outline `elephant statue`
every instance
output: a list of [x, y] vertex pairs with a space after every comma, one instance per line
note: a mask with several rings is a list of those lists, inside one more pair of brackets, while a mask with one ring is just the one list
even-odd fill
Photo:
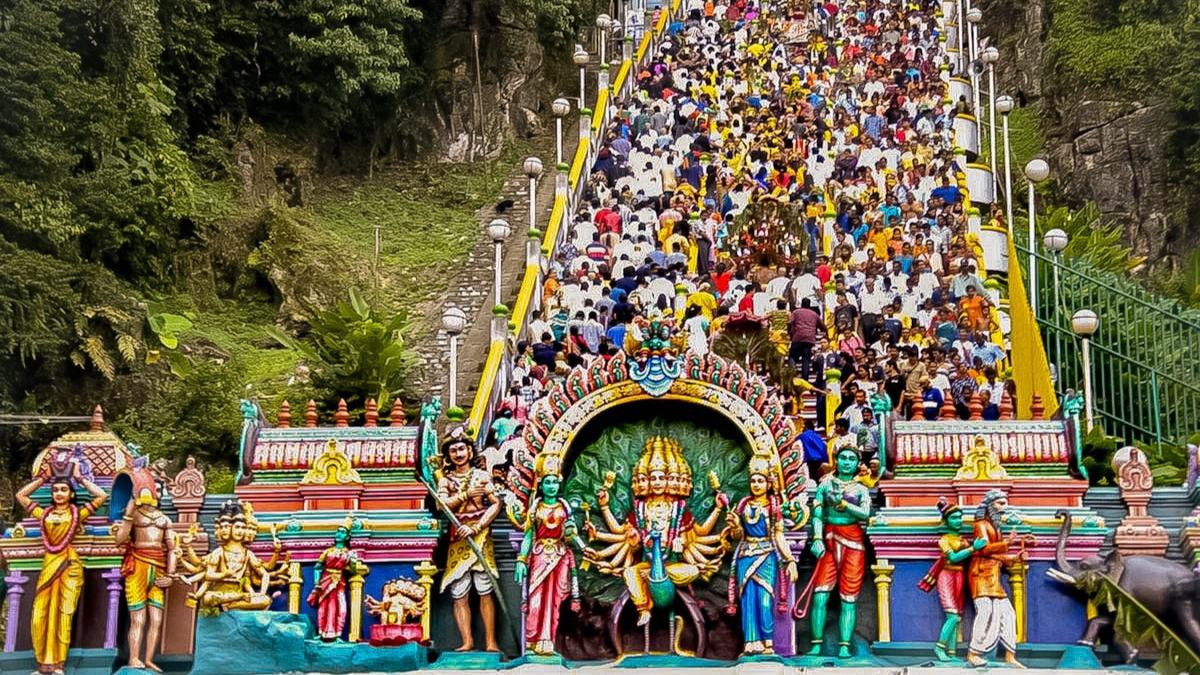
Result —
[[[1101, 592], [1101, 575], [1105, 575], [1170, 628], [1194, 650], [1200, 649], [1200, 623], [1197, 618], [1197, 610], [1200, 599], [1200, 580], [1189, 567], [1160, 557], [1140, 555], [1123, 556], [1116, 548], [1105, 556], [1092, 556], [1073, 563], [1066, 561], [1065, 548], [1073, 524], [1068, 510], [1059, 510], [1055, 515], [1062, 520], [1056, 546], [1056, 569], [1047, 570], [1048, 577], [1083, 590], [1094, 601]], [[1102, 630], [1113, 627], [1116, 617], [1116, 608], [1111, 606], [1097, 606], [1098, 614], [1088, 622], [1079, 644], [1093, 647]], [[1123, 636], [1114, 634], [1113, 645], [1126, 663], [1135, 663], [1139, 650]]]

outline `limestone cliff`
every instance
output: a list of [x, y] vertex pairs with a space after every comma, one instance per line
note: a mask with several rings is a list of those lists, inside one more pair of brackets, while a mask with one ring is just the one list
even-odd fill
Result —
[[1121, 225], [1128, 245], [1152, 264], [1174, 265], [1196, 242], [1200, 224], [1189, 208], [1190, 195], [1179, 175], [1170, 166], [1168, 145], [1172, 131], [1172, 113], [1162, 92], [1130, 93], [1126, 88], [1078, 82], [1054, 61], [1051, 44], [1056, 38], [1053, 19], [1054, 0], [986, 0], [981, 4], [985, 18], [981, 35], [1001, 36], [997, 43], [1003, 56], [997, 67], [998, 89], [1015, 96], [1018, 106], [1038, 105], [1039, 127], [1045, 142], [1042, 151], [1050, 162], [1060, 197], [1073, 206], [1089, 201], [1096, 202], [1104, 220]]

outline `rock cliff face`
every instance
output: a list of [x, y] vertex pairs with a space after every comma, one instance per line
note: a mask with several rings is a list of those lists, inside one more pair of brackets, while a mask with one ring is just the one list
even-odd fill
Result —
[[446, 0], [431, 53], [427, 55], [427, 68], [433, 75], [431, 94], [415, 117], [417, 130], [412, 135], [414, 150], [452, 162], [495, 157], [513, 135], [532, 136], [541, 123], [539, 109], [546, 97], [545, 55], [534, 31], [522, 20], [518, 4], [507, 0]]
[[1168, 108], [1162, 100], [1128, 100], [1110, 91], [1079, 89], [1060, 79], [1047, 59], [1045, 47], [1050, 36], [1048, 0], [988, 0], [982, 3], [986, 27], [981, 34], [1005, 36], [997, 42], [1003, 56], [998, 66], [998, 89], [1012, 94], [1019, 105], [1040, 104], [1041, 130], [1046, 142], [1045, 151], [1061, 194], [1074, 206], [1090, 200], [1097, 204], [1105, 221], [1119, 224], [1135, 254], [1147, 257], [1152, 264], [1173, 264], [1186, 249], [1192, 236], [1178, 189], [1173, 187], [1165, 151], [1170, 131]]

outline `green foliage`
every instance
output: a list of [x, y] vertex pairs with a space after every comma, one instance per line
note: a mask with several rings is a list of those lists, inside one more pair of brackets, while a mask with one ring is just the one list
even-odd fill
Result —
[[415, 363], [415, 355], [406, 350], [401, 333], [403, 319], [401, 315], [386, 316], [371, 307], [353, 288], [347, 301], [340, 302], [332, 309], [315, 309], [310, 313], [308, 334], [299, 340], [277, 329], [272, 329], [272, 335], [283, 345], [298, 352], [311, 365], [313, 385], [337, 398], [360, 402], [367, 396], [382, 401], [391, 399], [403, 391], [407, 377]]
[[1112, 459], [1119, 446], [1120, 439], [1116, 437], [1105, 434], [1101, 424], [1097, 424], [1083, 438], [1083, 463], [1088, 475], [1090, 484], [1096, 486], [1113, 486], [1117, 485], [1115, 473], [1112, 468]]
[[187, 378], [170, 378], [162, 381], [158, 393], [139, 406], [130, 408], [118, 419], [109, 421], [113, 430], [128, 442], [138, 443], [154, 456], [165, 456], [178, 460], [192, 455], [205, 465], [233, 466], [236, 461], [242, 420], [236, 402], [237, 393], [243, 389], [244, 373], [235, 363], [219, 364], [211, 361], [198, 361]]
[[349, 121], [365, 103], [387, 101], [393, 105], [406, 82], [417, 77], [411, 72], [404, 36], [406, 28], [421, 16], [404, 0], [258, 0], [253, 4], [265, 20], [266, 57], [280, 70], [264, 87], [267, 100], [304, 111], [307, 116], [335, 124]]
[[[622, 521], [632, 506], [632, 496], [629, 487], [632, 471], [643, 451], [646, 440], [655, 435], [668, 436], [681, 444], [693, 474], [693, 492], [687, 503], [694, 518], [704, 519], [715, 506], [715, 495], [706, 476], [709, 471], [715, 472], [720, 480], [722, 489], [734, 505], [748, 493], [746, 468], [749, 455], [744, 438], [733, 436], [696, 422], [672, 418], [654, 417], [647, 420], [621, 422], [606, 426], [597, 438], [581, 449], [563, 490], [563, 496], [572, 505], [588, 502], [597, 527], [604, 530], [594, 498], [603, 483], [606, 472], [613, 471], [617, 476], [614, 488], [610, 492], [612, 513]], [[594, 569], [581, 574], [581, 589], [586, 596], [611, 601], [619, 594], [622, 584], [620, 578], [598, 575]], [[724, 589], [720, 581], [712, 581], [713, 588]]]
[[[1092, 268], [1106, 273], [1124, 275], [1145, 262], [1144, 258], [1134, 257], [1132, 249], [1122, 244], [1122, 233], [1119, 226], [1101, 223], [1099, 210], [1094, 203], [1088, 203], [1076, 211], [1061, 206], [1039, 216], [1036, 223], [1037, 235], [1037, 245], [1040, 251], [1042, 238], [1045, 233], [1053, 229], [1063, 230], [1069, 237], [1068, 247], [1061, 253], [1066, 259], [1085, 261]], [[1024, 217], [1017, 217], [1016, 231], [1024, 233], [1028, 232], [1028, 220]]]

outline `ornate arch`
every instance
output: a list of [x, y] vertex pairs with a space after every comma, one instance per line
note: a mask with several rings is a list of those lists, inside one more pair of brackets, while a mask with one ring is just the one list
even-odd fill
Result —
[[680, 360], [668, 349], [651, 350], [644, 347], [631, 358], [622, 351], [608, 361], [597, 359], [587, 368], [577, 367], [532, 407], [524, 433], [524, 449], [515, 459], [510, 487], [524, 500], [532, 489], [534, 467], [537, 456], [544, 454], [566, 455], [579, 432], [600, 413], [618, 406], [649, 400], [671, 400], [694, 404], [720, 413], [734, 424], [747, 440], [752, 453], [775, 455], [782, 470], [786, 498], [804, 503], [807, 473], [802, 450], [796, 443], [799, 434], [777, 398], [768, 395], [767, 385], [757, 375], [748, 372], [739, 364], [711, 354], [702, 356], [689, 352]]

